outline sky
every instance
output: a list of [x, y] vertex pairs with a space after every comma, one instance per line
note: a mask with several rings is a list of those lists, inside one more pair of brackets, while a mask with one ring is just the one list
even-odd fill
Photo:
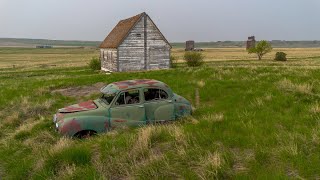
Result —
[[195, 0], [191, 1], [187, 0], [0, 0], [0, 37], [17, 38], [55, 39], [60, 40], [85, 40], [102, 41], [117, 23], [120, 20], [133, 16], [142, 12], [146, 12], [153, 20], [161, 31], [170, 42], [182, 42], [188, 40], [194, 40], [200, 42], [234, 40], [232, 41], [246, 40], [248, 36], [255, 35], [257, 40], [320, 40], [320, 0]]

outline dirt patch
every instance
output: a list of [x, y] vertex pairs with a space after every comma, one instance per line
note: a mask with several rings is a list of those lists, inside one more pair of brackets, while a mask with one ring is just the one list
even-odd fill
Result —
[[1, 165], [0, 163], [0, 180], [4, 177], [4, 170], [2, 166]]
[[249, 170], [247, 166], [249, 162], [255, 158], [255, 152], [253, 150], [249, 149], [242, 150], [237, 148], [233, 148], [231, 151], [234, 157], [234, 159], [233, 170], [237, 173], [245, 173]]
[[299, 172], [296, 170], [292, 168], [287, 168], [287, 170], [286, 171], [288, 176], [292, 178], [301, 179], [305, 179], [299, 176]]
[[62, 89], [53, 90], [52, 93], [58, 93], [63, 95], [64, 96], [73, 97], [77, 97], [90, 96], [91, 95], [100, 93], [100, 89], [104, 86], [106, 85], [106, 84], [102, 82], [99, 82], [90, 86], [83, 86], [73, 87]]

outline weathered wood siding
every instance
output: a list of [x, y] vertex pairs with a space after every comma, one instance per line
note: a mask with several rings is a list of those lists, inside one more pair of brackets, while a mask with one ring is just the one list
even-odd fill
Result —
[[161, 33], [157, 28], [156, 26], [148, 16], [147, 21], [147, 69], [168, 69], [170, 66], [170, 46], [164, 39], [164, 38]]
[[117, 49], [100, 49], [100, 55], [101, 65], [101, 69], [104, 71], [117, 71]]
[[143, 70], [144, 68], [144, 56], [145, 58], [144, 51], [144, 17], [142, 17], [139, 22], [138, 21], [135, 27], [134, 27], [118, 48], [119, 58], [118, 57], [119, 65], [119, 71], [134, 71]]

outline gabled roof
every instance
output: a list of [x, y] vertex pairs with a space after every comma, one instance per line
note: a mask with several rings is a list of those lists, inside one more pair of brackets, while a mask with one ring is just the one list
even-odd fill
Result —
[[129, 32], [140, 19], [141, 17], [144, 13], [142, 13], [127, 19], [121, 20], [113, 29], [101, 44], [99, 47], [102, 48], [116, 48], [122, 43], [123, 39], [127, 36]]
[[[118, 48], [118, 47], [128, 35], [131, 30], [141, 18], [141, 17], [145, 16], [147, 17], [148, 15], [144, 12], [142, 13], [137, 15], [120, 21], [119, 22], [113, 29], [100, 45], [99, 48]], [[170, 43], [165, 38], [157, 27], [156, 25], [155, 25], [164, 39], [169, 45], [171, 47]]]

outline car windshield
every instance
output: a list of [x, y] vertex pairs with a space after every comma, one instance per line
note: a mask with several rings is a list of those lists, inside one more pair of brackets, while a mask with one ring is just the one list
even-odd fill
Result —
[[115, 96], [115, 94], [103, 94], [101, 98], [105, 103], [110, 104], [114, 98]]

